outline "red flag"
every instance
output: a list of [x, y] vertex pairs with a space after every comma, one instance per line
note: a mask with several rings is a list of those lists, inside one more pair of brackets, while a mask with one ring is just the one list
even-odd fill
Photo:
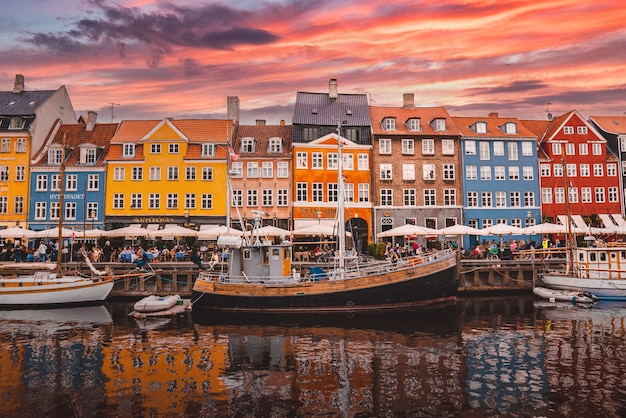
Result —
[[232, 162], [237, 160], [238, 159], [240, 155], [235, 153], [233, 149], [230, 147], [229, 146], [229, 151], [230, 161]]

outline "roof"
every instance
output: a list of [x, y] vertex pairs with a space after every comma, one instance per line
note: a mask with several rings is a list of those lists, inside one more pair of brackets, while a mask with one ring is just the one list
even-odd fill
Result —
[[14, 93], [11, 91], [0, 91], [0, 116], [16, 116], [35, 115], [35, 111], [57, 91], [55, 90], [38, 90], [34, 91], [23, 91], [19, 93]]
[[[256, 141], [255, 153], [251, 153], [241, 154], [241, 157], [252, 156], [258, 157], [262, 156], [273, 157], [289, 157], [292, 143], [291, 137], [292, 135], [292, 127], [288, 125], [239, 125], [236, 137], [233, 144], [233, 148], [236, 153], [240, 152], [241, 138], [254, 138]], [[268, 153], [268, 146], [270, 138], [280, 138], [283, 140], [282, 147], [282, 153]]]
[[[462, 136], [467, 137], [490, 138], [498, 139], [507, 138], [513, 139], [530, 138], [536, 139], [537, 135], [528, 129], [519, 119], [512, 117], [510, 118], [490, 115], [486, 117], [454, 117], [452, 118], [456, 126], [460, 131]], [[498, 128], [509, 122], [514, 122], [517, 126], [517, 133], [513, 134], [506, 133]], [[476, 133], [471, 128], [477, 122], [487, 122], [487, 133]]]
[[568, 123], [572, 118], [576, 118], [587, 127], [590, 133], [594, 135], [597, 139], [603, 141], [607, 140], [588, 122], [585, 119], [577, 110], [572, 110], [553, 119], [550, 123], [543, 137], [540, 142], [541, 143], [547, 142], [553, 139], [566, 123]]
[[167, 118], [162, 120], [125, 120], [120, 123], [120, 127], [111, 141], [114, 144], [119, 144], [131, 142], [136, 143], [141, 141], [156, 128], [165, 124], [169, 124], [182, 134], [188, 141], [201, 143], [206, 142], [226, 143], [230, 140], [232, 120], [208, 119], [171, 119]]
[[331, 99], [328, 93], [319, 93], [297, 92], [294, 114], [292, 124], [326, 126], [337, 126], [339, 122], [347, 126], [371, 126], [369, 107], [366, 94], [338, 94], [336, 99]]
[[617, 135], [626, 134], [626, 116], [591, 116], [589, 119], [596, 124], [599, 128], [605, 132]]
[[550, 122], [549, 120], [520, 120], [525, 127], [527, 128], [537, 136], [538, 140], [541, 140]]
[[[435, 107], [417, 107], [413, 108], [395, 107], [387, 107], [369, 106], [372, 123], [372, 130], [375, 135], [388, 134], [418, 135], [460, 135], [460, 131], [455, 125], [451, 117], [444, 106]], [[383, 129], [382, 122], [387, 117], [392, 117], [402, 123], [396, 123], [396, 130], [392, 132]], [[422, 130], [418, 132], [410, 131], [405, 122], [410, 119], [418, 118], [422, 121], [421, 126]], [[442, 119], [446, 119], [446, 131], [442, 132], [436, 131], [429, 123], [435, 119]]]

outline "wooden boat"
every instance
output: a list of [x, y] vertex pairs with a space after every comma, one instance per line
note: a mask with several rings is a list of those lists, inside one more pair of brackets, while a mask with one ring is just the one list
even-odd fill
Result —
[[169, 309], [179, 303], [183, 299], [178, 295], [173, 295], [163, 296], [151, 295], [141, 299], [134, 304], [134, 310], [141, 313], [146, 313], [157, 312]]
[[[205, 271], [200, 273], [192, 289], [192, 301], [194, 316], [199, 309], [214, 311], [284, 313], [309, 312], [376, 311], [387, 309], [398, 309], [454, 301], [458, 291], [458, 251], [448, 249], [427, 254], [400, 259], [396, 262], [360, 263], [356, 257], [349, 264], [345, 241], [344, 189], [341, 163], [338, 168], [338, 186], [337, 234], [338, 242], [333, 265], [314, 274], [302, 274], [292, 268], [291, 259], [292, 250], [290, 241], [285, 240], [277, 243], [259, 234], [261, 213], [255, 212], [252, 228], [242, 237], [220, 236], [217, 243], [228, 255], [226, 268], [221, 272]], [[338, 158], [341, 162], [341, 139], [338, 134]]]
[[533, 287], [533, 293], [538, 296], [549, 300], [552, 302], [558, 301], [576, 303], [593, 303], [599, 299], [595, 296], [587, 292], [581, 292], [573, 290], [563, 290], [551, 289], [543, 287]]

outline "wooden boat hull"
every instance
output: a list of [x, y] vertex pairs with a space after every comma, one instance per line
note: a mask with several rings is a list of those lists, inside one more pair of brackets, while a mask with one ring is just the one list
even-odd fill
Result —
[[93, 302], [105, 300], [113, 288], [113, 280], [103, 280], [95, 281], [78, 277], [66, 277], [39, 279], [33, 276], [14, 278], [0, 278], [0, 305], [18, 305], [22, 306], [31, 305], [52, 305]]
[[581, 292], [588, 292], [596, 296], [602, 300], [619, 300], [626, 301], [626, 279], [596, 278], [577, 277], [556, 273], [546, 273], [541, 276], [542, 282], [549, 288], [565, 290], [571, 290]]
[[198, 309], [218, 311], [257, 312], [308, 312], [375, 311], [383, 309], [395, 309], [426, 305], [455, 300], [458, 292], [457, 257], [452, 254], [422, 265], [408, 266], [365, 276], [336, 280], [287, 284], [273, 284], [227, 283], [197, 279], [192, 292], [192, 300], [194, 312]]

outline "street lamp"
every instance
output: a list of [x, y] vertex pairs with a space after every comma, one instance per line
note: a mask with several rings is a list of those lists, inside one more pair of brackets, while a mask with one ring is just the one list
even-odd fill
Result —
[[316, 213], [317, 215], [318, 220], [318, 224], [321, 224], [321, 217], [322, 213], [321, 210], [318, 209]]

